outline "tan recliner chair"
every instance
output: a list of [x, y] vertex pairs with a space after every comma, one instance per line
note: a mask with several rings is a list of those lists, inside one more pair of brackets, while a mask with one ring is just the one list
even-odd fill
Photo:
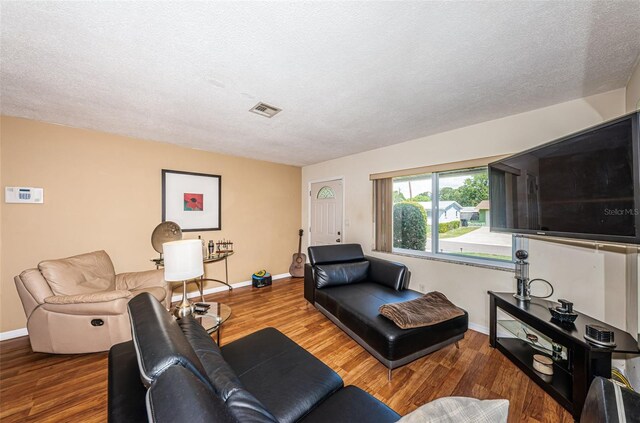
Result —
[[132, 297], [142, 292], [148, 292], [167, 307], [170, 305], [171, 292], [164, 280], [163, 270], [157, 270], [116, 274], [111, 260], [106, 251], [98, 251], [62, 259], [42, 261], [36, 269], [27, 269], [14, 278], [27, 318], [27, 327], [33, 352], [62, 353], [82, 353], [106, 351], [114, 344], [131, 340], [131, 335], [127, 304]]

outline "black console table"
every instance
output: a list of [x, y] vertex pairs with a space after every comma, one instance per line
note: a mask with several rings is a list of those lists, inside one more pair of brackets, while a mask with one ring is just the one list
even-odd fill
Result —
[[[548, 307], [556, 307], [558, 303], [540, 299], [533, 299], [529, 302], [522, 302], [513, 297], [513, 293], [500, 293], [489, 291], [490, 301], [490, 345], [500, 351], [560, 404], [570, 412], [575, 419], [579, 420], [586, 395], [594, 376], [611, 377], [611, 357], [613, 352], [640, 354], [637, 341], [628, 333], [579, 312], [576, 321], [571, 324], [565, 324], [552, 320]], [[563, 347], [564, 356], [553, 363], [554, 376], [546, 377], [533, 369], [533, 354], [540, 354], [531, 343], [517, 337], [510, 336], [500, 337], [497, 332], [498, 320], [496, 315], [499, 308], [529, 328]], [[588, 343], [584, 338], [585, 324], [597, 324], [614, 331], [615, 348], [601, 348]]]

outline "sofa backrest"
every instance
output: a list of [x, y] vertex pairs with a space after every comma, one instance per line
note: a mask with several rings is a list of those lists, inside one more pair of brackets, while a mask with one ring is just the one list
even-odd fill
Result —
[[365, 260], [357, 262], [352, 262], [328, 264], [318, 264], [314, 268], [316, 288], [320, 289], [332, 286], [336, 286], [350, 284], [360, 282], [366, 280], [369, 270], [369, 262]]
[[317, 246], [312, 246], [308, 248], [309, 259], [312, 266], [315, 266], [321, 264], [329, 264], [360, 261], [364, 260], [364, 254], [360, 245], [358, 244], [339, 244], [335, 245]]
[[43, 261], [38, 264], [38, 268], [49, 285], [52, 291], [56, 295], [70, 295], [83, 294], [115, 289], [115, 272], [112, 261], [106, 252], [102, 250], [61, 259]]
[[339, 244], [326, 246], [313, 246], [308, 248], [309, 257], [312, 270], [313, 284], [315, 288], [320, 289], [332, 286], [344, 285], [363, 281], [374, 282], [396, 290], [403, 290], [409, 286], [410, 272], [404, 264], [394, 262], [364, 255], [361, 246], [357, 244]]
[[159, 301], [150, 294], [145, 292], [136, 296], [129, 302], [128, 306], [131, 325], [132, 338], [136, 351], [141, 379], [146, 386], [150, 386], [166, 369], [173, 365], [179, 365], [188, 369], [204, 383], [211, 386], [210, 382], [206, 375], [206, 371], [175, 320], [164, 308]]

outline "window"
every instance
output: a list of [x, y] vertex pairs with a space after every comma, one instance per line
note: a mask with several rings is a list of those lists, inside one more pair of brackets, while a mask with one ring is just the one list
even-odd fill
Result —
[[489, 229], [490, 205], [488, 195], [488, 173], [487, 166], [457, 170], [436, 172], [407, 176], [392, 177], [392, 251], [397, 252], [440, 257], [459, 261], [472, 262], [505, 266], [512, 261], [513, 249], [513, 238], [511, 234], [493, 233]]
[[335, 198], [335, 194], [332, 188], [327, 186], [323, 186], [319, 191], [317, 195], [317, 199], [331, 199]]

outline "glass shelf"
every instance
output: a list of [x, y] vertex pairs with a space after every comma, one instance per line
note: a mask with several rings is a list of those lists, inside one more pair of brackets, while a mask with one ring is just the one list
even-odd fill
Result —
[[[499, 327], [504, 329], [511, 335], [528, 343], [533, 348], [553, 358], [554, 355], [552, 346], [553, 342], [550, 338], [533, 329], [519, 320], [508, 320], [498, 320]], [[560, 354], [561, 360], [567, 360], [567, 349], [562, 345]], [[538, 338], [534, 341], [526, 335], [533, 335]]]

